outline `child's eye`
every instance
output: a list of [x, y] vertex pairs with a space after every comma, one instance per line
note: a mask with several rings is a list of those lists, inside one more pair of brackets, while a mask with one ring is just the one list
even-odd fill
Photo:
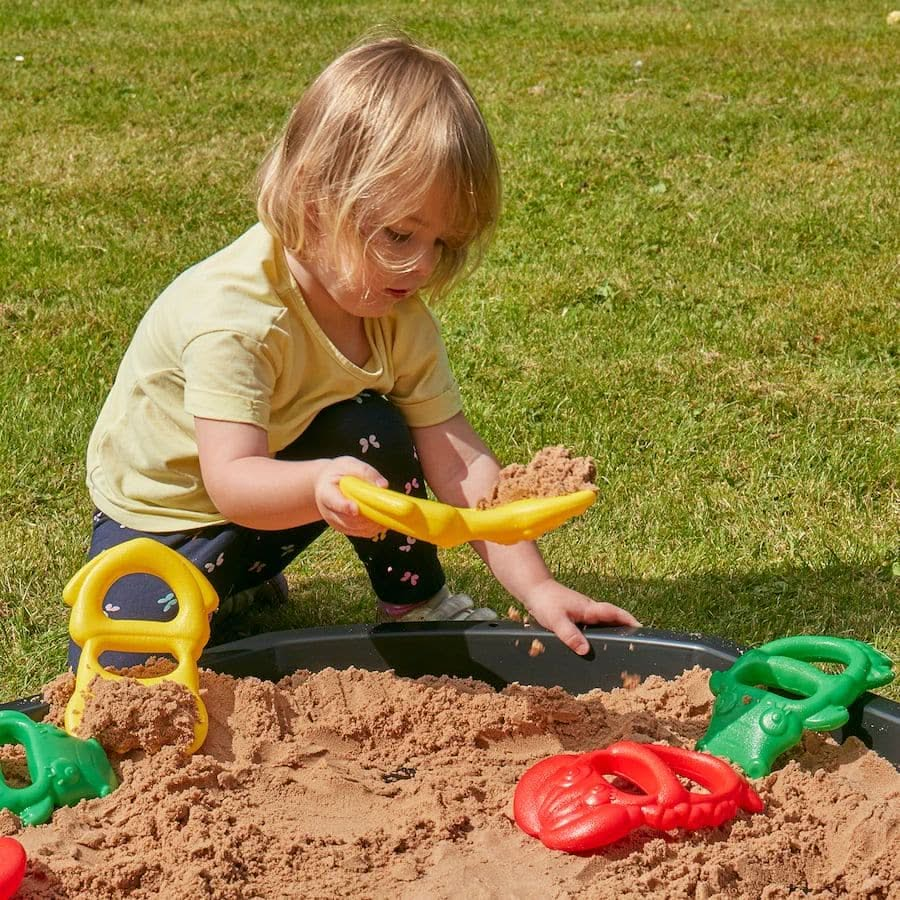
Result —
[[390, 241], [401, 244], [407, 242], [411, 236], [411, 233], [403, 233], [388, 227], [384, 227], [384, 232]]

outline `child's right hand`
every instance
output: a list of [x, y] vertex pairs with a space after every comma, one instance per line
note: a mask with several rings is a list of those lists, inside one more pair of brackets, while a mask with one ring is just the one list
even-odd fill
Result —
[[345, 496], [338, 486], [339, 479], [347, 475], [352, 475], [367, 481], [379, 487], [388, 488], [388, 482], [375, 468], [353, 457], [342, 456], [328, 462], [317, 479], [315, 485], [315, 502], [323, 520], [334, 529], [348, 536], [371, 538], [384, 531], [384, 527], [361, 515], [356, 502]]

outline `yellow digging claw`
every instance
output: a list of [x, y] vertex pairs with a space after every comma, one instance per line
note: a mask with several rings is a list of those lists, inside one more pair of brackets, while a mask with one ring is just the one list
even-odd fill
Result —
[[[69, 628], [71, 637], [82, 649], [74, 692], [65, 710], [64, 722], [66, 731], [74, 737], [82, 719], [87, 688], [94, 676], [119, 681], [123, 677], [108, 671], [99, 663], [99, 655], [107, 649], [150, 654], [169, 653], [176, 659], [176, 668], [164, 676], [134, 679], [148, 687], [169, 680], [181, 684], [195, 696], [198, 714], [193, 741], [184, 751], [193, 754], [202, 744], [208, 731], [208, 714], [199, 694], [198, 659], [210, 636], [209, 617], [219, 604], [217, 594], [205, 576], [188, 560], [163, 544], [147, 538], [137, 538], [105, 550], [80, 569], [64, 588], [63, 599], [72, 609]], [[115, 620], [105, 616], [102, 607], [107, 591], [121, 577], [136, 573], [151, 574], [165, 581], [173, 591], [178, 603], [178, 612], [172, 621]]]
[[524, 540], [533, 540], [585, 511], [595, 500], [596, 492], [590, 489], [555, 497], [518, 500], [485, 510], [458, 508], [434, 501], [421, 499], [378, 487], [364, 480], [351, 476], [340, 478], [339, 486], [344, 495], [356, 502], [362, 515], [386, 528], [447, 549], [476, 539], [509, 545]]

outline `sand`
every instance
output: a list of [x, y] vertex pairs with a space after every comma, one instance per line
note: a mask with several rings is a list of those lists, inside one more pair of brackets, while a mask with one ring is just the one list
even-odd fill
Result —
[[594, 461], [589, 457], [574, 457], [567, 448], [558, 445], [542, 448], [527, 465], [513, 464], [502, 468], [490, 494], [476, 503], [477, 509], [487, 509], [520, 499], [558, 496], [587, 489], [594, 490], [596, 471]]
[[[0, 812], [0, 832], [20, 839], [30, 856], [22, 898], [335, 898], [618, 898], [887, 898], [900, 896], [900, 773], [853, 738], [840, 746], [812, 732], [773, 774], [753, 782], [767, 808], [760, 815], [741, 814], [726, 826], [695, 832], [638, 831], [598, 853], [582, 857], [551, 851], [519, 830], [512, 818], [512, 797], [517, 780], [530, 765], [554, 753], [588, 751], [624, 738], [688, 746], [705, 731], [712, 699], [707, 687], [708, 671], [696, 668], [671, 681], [623, 675], [624, 688], [574, 697], [557, 688], [511, 686], [499, 692], [477, 681], [433, 677], [413, 680], [359, 670], [300, 672], [276, 684], [202, 672], [203, 693], [211, 721], [203, 750], [189, 758], [168, 746], [153, 755], [142, 750], [109, 754], [122, 783], [109, 797], [58, 810], [47, 825], [21, 829], [12, 813]], [[52, 686], [53, 716], [58, 719], [72, 676]], [[16, 770], [16, 748], [4, 748], [4, 773]], [[133, 691], [124, 701], [123, 720], [133, 717]]]
[[[82, 738], [96, 737], [108, 752], [122, 755], [140, 748], [154, 754], [165, 746], [186, 747], [192, 743], [197, 715], [196, 700], [184, 685], [169, 681], [159, 683], [151, 690], [135, 679], [160, 676], [172, 671], [175, 665], [169, 660], [153, 658], [143, 665], [132, 667], [122, 673], [134, 676], [121, 681], [93, 678], [89, 685], [89, 692], [81, 722], [75, 733]], [[64, 708], [74, 688], [74, 676], [66, 673], [46, 685], [43, 691], [44, 697], [51, 707], [50, 721], [62, 728]]]

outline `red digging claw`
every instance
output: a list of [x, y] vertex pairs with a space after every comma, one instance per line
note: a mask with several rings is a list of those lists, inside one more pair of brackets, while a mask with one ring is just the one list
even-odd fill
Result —
[[[544, 759], [528, 770], [519, 781], [514, 796], [514, 815], [519, 826], [551, 848], [574, 852], [587, 852], [622, 838], [632, 830], [644, 824], [662, 830], [716, 826], [733, 817], [739, 808], [755, 813], [764, 808], [757, 794], [726, 762], [708, 754], [668, 747], [621, 741], [605, 749], [579, 755], [563, 754]], [[619, 775], [636, 785], [643, 793], [628, 793], [610, 784], [605, 775]], [[689, 778], [710, 791], [703, 795], [685, 789], [676, 775]]]
[[0, 900], [7, 900], [15, 894], [23, 879], [26, 867], [26, 854], [20, 843], [12, 837], [0, 837]]

